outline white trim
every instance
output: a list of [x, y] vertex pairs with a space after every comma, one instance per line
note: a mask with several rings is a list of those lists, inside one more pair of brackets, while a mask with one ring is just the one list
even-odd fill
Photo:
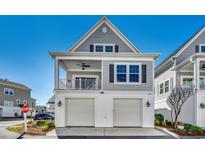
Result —
[[[129, 62], [115, 62], [114, 65], [114, 84], [122, 84], [131, 85], [129, 84], [134, 85], [140, 85], [141, 83], [141, 73], [142, 75], [141, 70], [141, 65], [142, 67], [141, 63]], [[130, 76], [129, 70], [129, 66], [132, 65], [139, 65], [139, 82], [130, 82], [129, 79], [129, 74]], [[126, 65], [126, 82], [117, 82], [117, 65]]]
[[105, 17], [102, 17], [92, 28], [79, 39], [79, 41], [78, 41], [70, 48], [73, 49], [69, 52], [74, 52], [77, 48], [91, 36], [101, 25], [105, 23], [122, 41], [130, 48], [131, 48], [134, 53], [138, 53], [139, 52], [140, 54], [140, 50], [135, 47], [119, 30]]
[[72, 72], [101, 72], [101, 69], [84, 69], [86, 70], [78, 69], [67, 69], [67, 71]]
[[[115, 44], [103, 43], [94, 43], [94, 47], [93, 51], [97, 53], [114, 53], [115, 51], [114, 52], [115, 48]], [[113, 47], [113, 51], [111, 52], [106, 52], [105, 47], [108, 46], [112, 46]], [[96, 52], [96, 46], [103, 46], [103, 51], [101, 52]]]
[[181, 75], [180, 78], [181, 78], [180, 81], [180, 85], [183, 86], [183, 81], [185, 78], [189, 78], [190, 80], [190, 77], [193, 81], [191, 82], [194, 82], [194, 76], [188, 75]]
[[189, 41], [183, 48], [179, 50], [177, 54], [174, 56], [176, 57], [180, 55], [187, 47], [201, 35], [205, 30], [205, 28], [202, 29]]
[[154, 59], [153, 58], [139, 57], [125, 57], [127, 56], [123, 57], [105, 57], [97, 56], [93, 57], [89, 56], [80, 56], [82, 57], [76, 56], [57, 56], [56, 59], [59, 60], [106, 60], [121, 61], [126, 61], [124, 60], [129, 61], [154, 61]]
[[[15, 96], [14, 95], [14, 89], [10, 88], [4, 88], [4, 95], [9, 96]], [[7, 89], [8, 93], [8, 94], [5, 93]], [[10, 91], [12, 91], [12, 95], [10, 93]]]
[[[96, 80], [96, 87], [94, 88], [98, 89], [99, 76], [97, 75], [72, 75], [72, 80], [73, 78], [72, 83], [72, 89], [76, 89], [75, 82], [76, 78], [84, 78], [82, 77], [87, 78], [95, 78]], [[79, 85], [81, 91], [81, 81], [80, 83], [80, 87]]]
[[202, 52], [201, 49], [202, 46], [205, 46], [205, 44], [199, 44], [199, 53], [205, 53], [205, 52]]
[[104, 70], [103, 72], [104, 67], [104, 63], [105, 62], [101, 61], [101, 89], [103, 92], [104, 88]]

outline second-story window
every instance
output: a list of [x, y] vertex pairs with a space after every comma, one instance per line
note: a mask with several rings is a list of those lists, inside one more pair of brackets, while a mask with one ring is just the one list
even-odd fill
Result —
[[14, 89], [6, 88], [4, 88], [4, 95], [13, 96], [14, 94]]
[[105, 48], [105, 52], [113, 52], [113, 46], [111, 45], [106, 45]]
[[205, 44], [201, 44], [200, 47], [199, 51], [200, 49], [200, 53], [201, 52], [205, 53]]
[[109, 52], [107, 53], [111, 52], [114, 52], [114, 49], [115, 45], [113, 44], [94, 44], [94, 51], [97, 52]]
[[95, 51], [98, 52], [103, 52], [103, 47], [104, 49], [103, 45], [96, 45], [95, 47]]

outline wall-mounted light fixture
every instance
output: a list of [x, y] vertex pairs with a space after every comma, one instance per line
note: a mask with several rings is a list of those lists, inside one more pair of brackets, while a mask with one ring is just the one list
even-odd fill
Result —
[[205, 104], [204, 103], [200, 103], [200, 108], [204, 109], [205, 108]]
[[58, 103], [59, 108], [62, 104], [62, 102], [60, 100]]
[[148, 100], [146, 103], [147, 108], [148, 107], [152, 106], [151, 105], [151, 104]]

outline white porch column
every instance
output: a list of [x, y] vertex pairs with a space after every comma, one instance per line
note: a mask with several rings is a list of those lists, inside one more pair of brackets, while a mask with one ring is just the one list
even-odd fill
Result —
[[55, 71], [54, 69], [55, 77], [55, 89], [59, 89], [59, 62], [57, 58], [55, 61]]
[[198, 59], [197, 58], [194, 62], [194, 85], [197, 91], [198, 88], [199, 90], [200, 88], [200, 60]]
[[101, 82], [100, 80], [101, 86], [101, 91], [103, 91], [104, 90], [103, 85], [104, 72], [103, 71], [103, 60], [101, 60]]

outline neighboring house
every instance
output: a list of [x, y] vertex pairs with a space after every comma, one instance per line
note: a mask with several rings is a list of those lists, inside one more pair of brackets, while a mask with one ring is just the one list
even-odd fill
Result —
[[36, 107], [36, 113], [35, 111], [36, 115], [38, 112], [38, 114], [42, 113], [46, 113], [46, 106], [38, 105]]
[[179, 86], [190, 87], [194, 88], [194, 95], [188, 99], [184, 106], [183, 106], [181, 114], [179, 120], [186, 123], [194, 124], [200, 126], [205, 127], [205, 69], [205, 26], [187, 41], [159, 65], [155, 70], [155, 113], [163, 113], [167, 119], [170, 119], [170, 109], [166, 102], [166, 100], [170, 93], [173, 88]]
[[52, 96], [48, 101], [46, 104], [46, 112], [51, 114], [55, 114], [55, 96]]
[[19, 104], [27, 103], [31, 104], [32, 103], [35, 108], [36, 99], [31, 98], [31, 89], [26, 86], [22, 84], [13, 82], [6, 79], [0, 79], [0, 117], [11, 117], [20, 116], [22, 115], [21, 110], [19, 106]]
[[[154, 115], [154, 96], [153, 92], [154, 88], [154, 63], [159, 54], [145, 54], [140, 51], [105, 17], [102, 17], [89, 31], [66, 52], [52, 52], [50, 54], [55, 61], [55, 87], [54, 91], [55, 99], [55, 127], [78, 126], [109, 127], [153, 127]], [[65, 71], [66, 76], [63, 80], [59, 74], [60, 68]]]

